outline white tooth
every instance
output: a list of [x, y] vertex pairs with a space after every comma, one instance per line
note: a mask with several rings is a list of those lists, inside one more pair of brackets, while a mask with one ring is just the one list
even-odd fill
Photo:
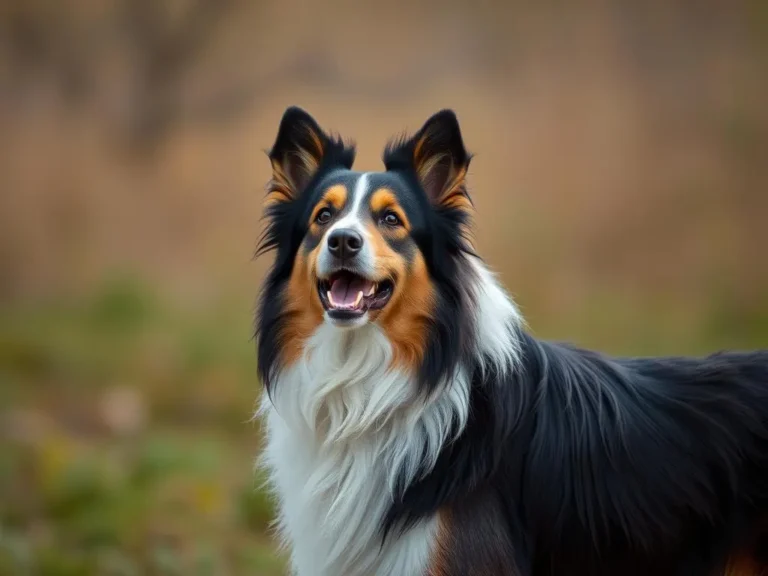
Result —
[[353, 307], [357, 307], [362, 299], [363, 297], [363, 293], [362, 291], [358, 291], [356, 299], [354, 304]]
[[369, 296], [373, 295], [376, 287], [376, 285], [372, 283], [367, 293], [366, 292], [366, 296], [371, 297]]
[[334, 302], [331, 291], [327, 291], [327, 297], [332, 307], [337, 307], [336, 303]]

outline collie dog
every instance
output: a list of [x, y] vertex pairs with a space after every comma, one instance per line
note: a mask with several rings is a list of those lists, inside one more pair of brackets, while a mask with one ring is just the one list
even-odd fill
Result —
[[382, 172], [353, 171], [354, 146], [323, 130], [307, 112], [293, 106], [284, 112], [270, 156], [272, 174], [265, 200], [265, 229], [258, 252], [275, 251], [275, 260], [265, 280], [256, 317], [258, 368], [265, 387], [260, 413], [267, 429], [263, 460], [278, 506], [277, 530], [288, 551], [293, 573], [299, 576], [681, 576], [768, 575], [768, 351], [720, 353], [703, 358], [614, 358], [570, 345], [540, 341], [527, 332], [517, 308], [473, 248], [470, 240], [473, 205], [465, 182], [471, 157], [465, 149], [456, 116], [450, 109], [435, 113], [415, 134], [394, 139], [384, 150]]

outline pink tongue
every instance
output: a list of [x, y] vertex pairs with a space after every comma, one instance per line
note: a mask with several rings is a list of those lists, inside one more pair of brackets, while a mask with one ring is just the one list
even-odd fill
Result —
[[334, 280], [331, 286], [331, 292], [334, 303], [338, 306], [354, 306], [358, 292], [362, 291], [364, 295], [368, 292], [371, 286], [370, 282], [354, 275], [354, 277], [344, 275]]

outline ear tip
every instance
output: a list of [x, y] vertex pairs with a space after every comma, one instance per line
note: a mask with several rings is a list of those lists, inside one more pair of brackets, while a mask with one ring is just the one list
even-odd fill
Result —
[[422, 131], [426, 133], [441, 134], [443, 138], [459, 143], [463, 140], [461, 130], [456, 112], [450, 108], [444, 108], [432, 115], [425, 123]]
[[305, 124], [312, 125], [316, 124], [314, 118], [304, 109], [295, 105], [293, 105], [286, 108], [282, 116], [280, 123], [280, 127], [285, 127], [292, 126], [296, 124]]
[[304, 138], [304, 134], [308, 131], [319, 135], [323, 133], [322, 130], [312, 116], [304, 109], [296, 105], [291, 105], [286, 108], [281, 118], [274, 144], [270, 150], [269, 155], [272, 158], [280, 156], [286, 147], [290, 146], [290, 142], [293, 140]]
[[434, 122], [438, 122], [444, 124], [455, 125], [457, 128], [459, 124], [457, 114], [453, 109], [449, 108], [444, 108], [433, 114], [431, 118], [428, 121], [428, 123]]
[[447, 118], [456, 119], [457, 119], [457, 115], [455, 111], [451, 108], [443, 108], [436, 113], [439, 115], [441, 115]]
[[307, 111], [303, 108], [297, 105], [289, 105], [285, 110], [282, 117], [288, 117], [300, 115], [301, 116], [309, 115]]

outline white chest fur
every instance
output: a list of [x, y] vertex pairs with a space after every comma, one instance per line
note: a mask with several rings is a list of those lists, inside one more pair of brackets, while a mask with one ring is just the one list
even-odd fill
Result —
[[[383, 518], [395, 495], [425, 471], [432, 468], [451, 431], [460, 432], [468, 418], [470, 383], [463, 369], [458, 371], [434, 399], [417, 398], [417, 387], [411, 374], [391, 369], [392, 347], [383, 332], [373, 323], [346, 332], [324, 323], [306, 344], [303, 358], [288, 368], [278, 377], [271, 400], [265, 397], [261, 408], [267, 424], [267, 444], [263, 459], [279, 504], [278, 528], [286, 546], [290, 549], [294, 572], [299, 576], [423, 576], [428, 568], [437, 533], [437, 518], [427, 519], [398, 538], [390, 538], [382, 548], [379, 536]], [[519, 348], [511, 328], [522, 322], [516, 308], [481, 261], [470, 259], [472, 269], [470, 308], [475, 320], [476, 359], [483, 370], [490, 362], [498, 374], [513, 368]]]
[[416, 386], [407, 373], [389, 369], [392, 351], [386, 336], [373, 324], [346, 332], [324, 324], [308, 343], [304, 358], [283, 372], [276, 383], [272, 400], [265, 397], [262, 409], [267, 421], [267, 445], [263, 459], [279, 503], [279, 530], [291, 553], [293, 567], [298, 576], [422, 576], [427, 570], [437, 531], [437, 520], [426, 520], [398, 538], [389, 538], [382, 548], [379, 534], [384, 516], [397, 491], [434, 463], [450, 429], [451, 419], [466, 420], [468, 388], [466, 379], [459, 376], [440, 396], [430, 401], [416, 399]]

